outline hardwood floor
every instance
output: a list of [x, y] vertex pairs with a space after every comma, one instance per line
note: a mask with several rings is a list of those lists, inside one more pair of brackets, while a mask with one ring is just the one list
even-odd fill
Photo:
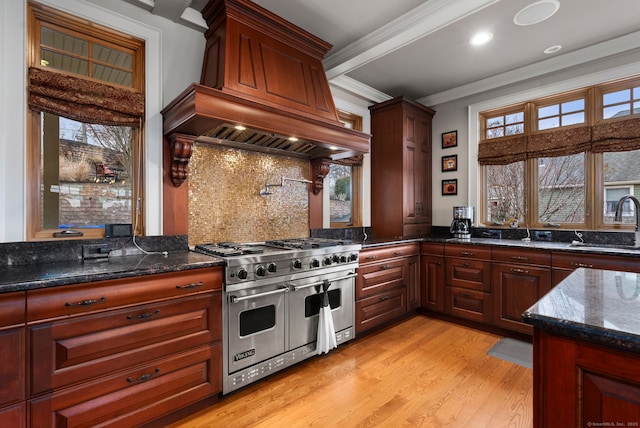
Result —
[[498, 336], [419, 315], [387, 329], [342, 346], [326, 355], [315, 357], [285, 371], [222, 398], [220, 402], [170, 426], [174, 428], [219, 427], [338, 427], [342, 428], [375, 426], [384, 427], [532, 427], [532, 370], [485, 354], [499, 340]]

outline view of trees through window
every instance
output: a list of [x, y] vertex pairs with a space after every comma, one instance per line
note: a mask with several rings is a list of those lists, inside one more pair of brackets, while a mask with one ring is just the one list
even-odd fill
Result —
[[[132, 144], [133, 131], [130, 127], [87, 124], [49, 114], [43, 114], [42, 160], [42, 170], [43, 184], [41, 221], [44, 228], [72, 228], [101, 227], [109, 223], [132, 223], [131, 188]], [[57, 156], [51, 155], [50, 150], [57, 150]], [[58, 133], [52, 132], [57, 128]]]
[[352, 170], [351, 166], [332, 164], [328, 175], [330, 195], [330, 221], [333, 223], [351, 223], [352, 219], [352, 206], [351, 202], [352, 188], [351, 190], [352, 181], [351, 176]]

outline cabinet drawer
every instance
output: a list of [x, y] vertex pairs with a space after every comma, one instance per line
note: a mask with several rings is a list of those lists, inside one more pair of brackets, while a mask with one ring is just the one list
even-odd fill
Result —
[[581, 254], [569, 252], [552, 252], [552, 265], [554, 268], [569, 269], [573, 270], [581, 267], [597, 269], [625, 271], [640, 273], [640, 259], [629, 257], [612, 256], [589, 254]]
[[33, 326], [29, 328], [31, 381], [30, 395], [39, 394], [57, 388], [81, 382], [138, 364], [150, 361], [221, 339], [221, 292], [211, 294], [184, 298], [173, 301], [146, 305]]
[[406, 289], [396, 289], [383, 293], [356, 302], [356, 335], [370, 329], [398, 319], [406, 314]]
[[491, 247], [489, 246], [470, 245], [464, 244], [451, 244], [447, 243], [445, 246], [445, 255], [448, 257], [459, 257], [476, 259], [491, 260]]
[[221, 366], [215, 361], [220, 361], [220, 344], [203, 347], [130, 370], [119, 372], [79, 386], [62, 390], [30, 401], [30, 415], [31, 425], [35, 427], [45, 427], [64, 426], [68, 427], [115, 426], [139, 426], [212, 395], [221, 390]]
[[480, 291], [470, 290], [447, 286], [445, 289], [445, 306], [447, 313], [456, 316], [467, 319], [484, 323], [490, 323], [492, 316], [492, 298], [491, 294]]
[[211, 268], [188, 271], [96, 282], [85, 284], [55, 287], [37, 290], [31, 290], [27, 292], [27, 321], [31, 321], [82, 314], [152, 301], [178, 297], [217, 290], [221, 290], [222, 282], [222, 268]]
[[24, 324], [26, 320], [25, 313], [25, 308], [26, 296], [25, 292], [14, 292], [10, 293], [6, 293], [0, 294], [0, 329]]
[[0, 408], [0, 426], [9, 428], [24, 428], [26, 425], [26, 405], [24, 401], [20, 403], [9, 407], [4, 408]]
[[390, 290], [391, 289], [401, 287], [405, 285], [407, 263], [405, 259], [394, 259], [396, 260], [383, 261], [373, 264], [369, 264], [358, 269], [358, 275], [356, 279], [356, 301], [372, 295]]
[[447, 285], [490, 292], [491, 290], [490, 274], [491, 270], [491, 263], [487, 261], [480, 261], [469, 259], [447, 258], [445, 262], [446, 270], [445, 276]]
[[436, 243], [422, 242], [420, 245], [420, 253], [437, 256], [444, 256], [444, 243]]
[[379, 248], [362, 250], [360, 253], [360, 266], [371, 262], [375, 262], [386, 259], [398, 257], [405, 257], [411, 255], [418, 254], [419, 248], [418, 243], [414, 243], [408, 244], [390, 246]]
[[510, 248], [494, 247], [492, 251], [492, 257], [493, 261], [512, 263], [521, 263], [529, 265], [533, 265], [550, 266], [551, 262], [551, 254], [549, 251], [541, 250], [524, 249], [516, 248]]
[[[4, 405], [14, 403], [25, 399], [26, 374], [25, 373], [25, 328], [0, 331], [0, 407]], [[0, 426], [8, 426], [1, 424]]]

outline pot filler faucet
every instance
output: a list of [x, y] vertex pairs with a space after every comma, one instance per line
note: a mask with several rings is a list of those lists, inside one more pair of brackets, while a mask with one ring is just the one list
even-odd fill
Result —
[[639, 229], [640, 223], [640, 202], [637, 198], [632, 195], [626, 195], [619, 199], [617, 204], [615, 216], [614, 221], [621, 222], [622, 218], [622, 214], [624, 202], [628, 199], [634, 202], [635, 208], [635, 217], [636, 223], [635, 230], [634, 243], [634, 247], [640, 247], [640, 233]]

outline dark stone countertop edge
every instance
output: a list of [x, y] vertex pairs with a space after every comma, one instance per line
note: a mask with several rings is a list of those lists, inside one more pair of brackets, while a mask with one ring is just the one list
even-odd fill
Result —
[[[141, 264], [135, 267], [116, 268], [110, 271], [82, 273], [82, 263], [74, 263], [79, 267], [77, 275], [73, 273], [56, 277], [36, 278], [35, 274], [33, 279], [22, 279], [11, 282], [0, 283], [0, 294], [5, 293], [31, 290], [99, 281], [138, 277], [147, 275], [186, 271], [195, 269], [224, 266], [224, 260], [214, 257], [188, 251], [171, 252], [167, 257], [159, 256], [126, 256], [113, 258], [117, 263], [126, 260], [128, 266]], [[107, 262], [90, 262], [94, 263], [109, 263]], [[145, 258], [149, 263], [145, 264]]]
[[633, 334], [611, 329], [578, 323], [561, 319], [548, 317], [526, 311], [523, 315], [523, 321], [535, 327], [550, 333], [572, 338], [586, 341], [597, 344], [614, 347], [620, 349], [640, 353], [640, 336]]

